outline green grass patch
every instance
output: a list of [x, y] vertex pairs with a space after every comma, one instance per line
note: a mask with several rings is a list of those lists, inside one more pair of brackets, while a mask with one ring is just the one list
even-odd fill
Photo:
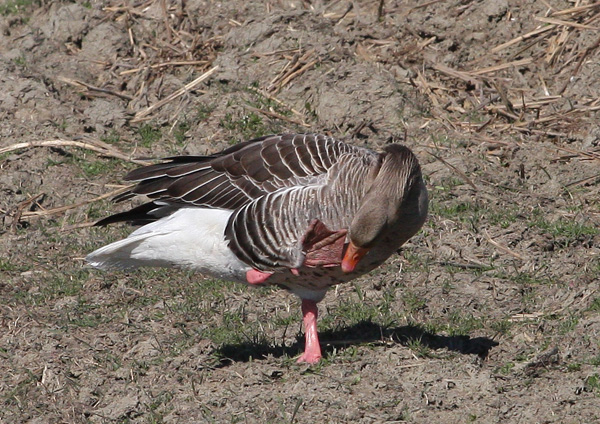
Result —
[[432, 192], [433, 195], [429, 207], [429, 211], [430, 215], [451, 220], [469, 225], [475, 230], [482, 222], [487, 225], [498, 226], [505, 229], [520, 219], [520, 212], [518, 208], [513, 205], [488, 205], [479, 201], [457, 200], [452, 193], [453, 189], [457, 186], [465, 185], [465, 182], [457, 178], [453, 177], [443, 179], [434, 186]]
[[[374, 322], [379, 314], [376, 305], [358, 301], [349, 300], [341, 303], [336, 309], [334, 315], [329, 315], [335, 320], [331, 323], [339, 329], [343, 327], [348, 327], [363, 322]], [[327, 326], [327, 320], [324, 321], [324, 326]]]
[[441, 217], [455, 219], [459, 221], [464, 221], [479, 213], [480, 208], [473, 203], [469, 202], [447, 203], [430, 202], [430, 213]]
[[117, 168], [122, 167], [124, 170], [131, 169], [134, 165], [122, 160], [113, 158], [97, 158], [96, 156], [84, 153], [82, 154], [76, 150], [72, 153], [68, 151], [66, 155], [57, 158], [49, 157], [47, 158], [46, 165], [48, 168], [57, 166], [74, 165], [81, 170], [81, 177], [88, 179], [95, 179], [100, 176], [109, 175], [113, 174]]
[[171, 401], [173, 400], [174, 396], [172, 392], [166, 391], [161, 391], [158, 395], [151, 398], [151, 402], [147, 406], [150, 415], [147, 419], [148, 424], [161, 424], [165, 422], [164, 416], [168, 414], [173, 408], [171, 405]]
[[409, 339], [407, 346], [412, 352], [416, 356], [419, 358], [429, 358], [433, 357], [433, 352], [431, 348], [424, 343], [419, 339]]
[[120, 162], [115, 159], [103, 159], [85, 160], [77, 159], [76, 161], [82, 172], [85, 177], [89, 179], [103, 175], [109, 175], [116, 169]]
[[442, 134], [437, 135], [433, 134], [435, 135], [431, 135], [431, 140], [435, 146], [452, 147], [460, 147], [465, 145], [465, 142], [463, 140], [452, 138], [446, 135]]
[[518, 362], [523, 362], [528, 361], [531, 357], [531, 353], [525, 352], [526, 351], [521, 351], [515, 356], [515, 360]]
[[182, 144], [185, 142], [186, 138], [186, 133], [190, 130], [191, 126], [188, 121], [182, 121], [177, 124], [173, 130], [173, 135], [177, 143]]
[[31, 393], [35, 393], [39, 385], [39, 381], [41, 381], [42, 373], [41, 368], [38, 374], [29, 369], [25, 368], [17, 371], [20, 373], [14, 372], [12, 374], [20, 374], [18, 383], [11, 389], [3, 391], [0, 395], [3, 400], [3, 405], [11, 405], [18, 406], [21, 410], [29, 408], [28, 399], [30, 399]]
[[[587, 272], [591, 274], [594, 277], [600, 279], [600, 257], [595, 257], [597, 258], [592, 259], [586, 268], [587, 268]], [[596, 300], [600, 299], [600, 298], [596, 298]]]
[[326, 331], [343, 331], [349, 328], [373, 324], [385, 328], [389, 327], [400, 320], [400, 315], [394, 311], [393, 304], [395, 296], [393, 287], [384, 292], [382, 298], [376, 300], [366, 299], [359, 286], [355, 283], [356, 298], [350, 298], [342, 300], [336, 307], [327, 310], [327, 314], [323, 314], [319, 321], [319, 327]]
[[515, 323], [508, 320], [508, 319], [505, 319], [497, 321], [492, 321], [490, 324], [490, 328], [498, 334], [501, 335], [505, 335], [510, 333], [510, 331], [515, 324]]
[[240, 135], [242, 139], [250, 139], [262, 136], [268, 134], [269, 132], [261, 117], [253, 112], [240, 116], [236, 116], [228, 111], [218, 124], [223, 128], [234, 133]]
[[316, 111], [310, 102], [305, 102], [304, 107], [305, 114], [304, 112], [304, 114], [314, 120], [317, 120], [318, 118]]
[[515, 366], [516, 365], [512, 362], [509, 362], [499, 367], [494, 371], [499, 374], [506, 375], [510, 374]]
[[202, 104], [197, 107], [196, 108], [196, 120], [199, 121], [204, 121], [208, 119], [212, 114], [216, 108], [216, 107], [217, 106], [213, 105]]
[[486, 273], [487, 276], [504, 280], [509, 280], [522, 286], [522, 295], [532, 294], [533, 287], [541, 285], [547, 285], [552, 284], [553, 281], [550, 277], [543, 275], [543, 271], [547, 270], [547, 265], [543, 265], [533, 272], [527, 272], [515, 270], [514, 272], [507, 272], [506, 268], [495, 268]]
[[589, 364], [593, 366], [600, 366], [600, 355], [597, 355], [589, 360]]
[[401, 254], [405, 261], [406, 265], [403, 270], [403, 272], [429, 272], [431, 267], [428, 262], [429, 258], [423, 255], [420, 255], [415, 252], [415, 250], [409, 247], [403, 247]]
[[138, 130], [138, 137], [140, 141], [140, 145], [146, 148], [150, 148], [151, 146], [162, 138], [162, 133], [160, 129], [155, 127], [150, 124], [143, 124]]
[[280, 115], [288, 117], [292, 115], [291, 111], [284, 107], [279, 103], [261, 94], [261, 93], [251, 89], [248, 89], [248, 91], [252, 96], [251, 100], [246, 101], [247, 104], [252, 107], [258, 109], [266, 110], [274, 112]]
[[114, 318], [114, 314], [108, 314], [97, 305], [88, 303], [80, 297], [76, 303], [68, 307], [62, 308], [62, 312], [64, 313], [64, 325], [71, 327], [95, 328], [104, 323], [109, 322]]
[[600, 375], [596, 373], [587, 377], [586, 378], [584, 382], [584, 391], [598, 393], [600, 393]]
[[[438, 192], [449, 192], [456, 187], [463, 185], [465, 182], [459, 178], [455, 177], [444, 177], [438, 182], [433, 186], [433, 189]], [[432, 183], [428, 181], [430, 184]]]
[[578, 317], [573, 316], [569, 316], [564, 318], [560, 321], [558, 330], [560, 334], [564, 335], [572, 332], [576, 327], [579, 321]]
[[46, 284], [41, 286], [39, 293], [41, 297], [39, 300], [42, 301], [54, 300], [60, 297], [71, 296], [79, 296], [82, 292], [84, 283], [89, 277], [89, 270], [85, 269], [81, 269], [69, 274], [65, 273], [59, 273], [53, 274], [50, 278], [46, 279]]
[[410, 291], [406, 291], [401, 297], [405, 307], [405, 311], [409, 313], [414, 313], [427, 307], [425, 299], [417, 294]]
[[4, 258], [0, 258], [0, 272], [22, 272], [26, 270], [22, 267], [17, 265], [12, 261], [10, 259]]
[[4, 2], [4, 4], [0, 5], [0, 15], [6, 16], [11, 15], [17, 15], [22, 14], [28, 12], [31, 6], [42, 4], [40, 0], [9, 0]]
[[[275, 116], [266, 117], [257, 110], [273, 113], [286, 117], [292, 115], [292, 112], [279, 103], [250, 88], [246, 88], [241, 98], [233, 99], [228, 102], [227, 106], [229, 111], [219, 120], [219, 126], [224, 129], [230, 132], [232, 137], [239, 139], [246, 140], [259, 137], [270, 134], [275, 134], [281, 132], [289, 127], [289, 122], [283, 122]], [[244, 104], [248, 106], [245, 109]], [[229, 106], [238, 106], [232, 108]]]
[[499, 226], [503, 229], [507, 228], [512, 224], [516, 222], [519, 218], [519, 213], [518, 209], [512, 207], [508, 207], [500, 206], [497, 210], [493, 211], [488, 211], [483, 215], [482, 219], [486, 221], [489, 225]]
[[80, 269], [74, 272], [68, 273], [55, 272], [47, 275], [40, 283], [36, 290], [21, 290], [13, 292], [13, 299], [17, 302], [35, 306], [40, 305], [45, 305], [48, 301], [53, 301], [59, 298], [70, 296], [80, 296], [83, 292], [83, 286], [89, 277], [89, 270], [85, 269]]
[[429, 214], [432, 216], [436, 216], [444, 219], [448, 219], [463, 224], [471, 230], [477, 232], [480, 221], [485, 212], [478, 204], [468, 201], [459, 201], [451, 200], [440, 202], [433, 198], [429, 205]]
[[110, 210], [109, 202], [105, 202], [101, 201], [102, 202], [95, 202], [88, 205], [86, 212], [86, 216], [88, 220], [98, 220], [107, 216], [107, 210]]
[[469, 335], [472, 331], [483, 328], [483, 322], [481, 318], [477, 318], [472, 315], [466, 313], [462, 311], [453, 311], [449, 317], [449, 321], [447, 325], [447, 331], [450, 336]]
[[18, 66], [21, 67], [25, 68], [27, 65], [26, 59], [24, 56], [20, 56], [11, 60]]
[[600, 229], [593, 225], [589, 225], [569, 219], [561, 218], [552, 222], [548, 221], [543, 213], [539, 209], [535, 209], [532, 221], [532, 225], [540, 229], [546, 233], [554, 237], [558, 246], [561, 248], [566, 248], [585, 238], [590, 238], [600, 234]]
[[118, 144], [120, 141], [121, 137], [119, 133], [115, 130], [111, 130], [108, 134], [104, 134], [106, 135], [100, 137], [100, 140], [106, 143], [113, 144]]
[[262, 324], [261, 319], [253, 320], [248, 319], [243, 308], [233, 310], [228, 310], [222, 313], [219, 321], [214, 323], [202, 332], [201, 337], [210, 339], [214, 343], [220, 347], [215, 353], [218, 358], [241, 357], [245, 357], [250, 360], [268, 353], [273, 348], [274, 343], [268, 336], [265, 331], [266, 321]]

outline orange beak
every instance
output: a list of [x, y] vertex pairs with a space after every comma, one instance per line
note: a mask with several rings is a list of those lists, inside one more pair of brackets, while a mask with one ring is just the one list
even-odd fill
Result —
[[355, 246], [351, 241], [347, 248], [341, 264], [342, 272], [348, 273], [353, 271], [358, 263], [365, 255], [370, 249]]

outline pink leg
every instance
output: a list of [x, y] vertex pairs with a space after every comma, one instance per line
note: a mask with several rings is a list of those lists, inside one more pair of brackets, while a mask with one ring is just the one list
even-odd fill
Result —
[[322, 356], [318, 338], [317, 325], [318, 310], [316, 301], [304, 299], [302, 301], [302, 308], [305, 336], [305, 351], [296, 362], [300, 363], [304, 363], [314, 364], [318, 363]]

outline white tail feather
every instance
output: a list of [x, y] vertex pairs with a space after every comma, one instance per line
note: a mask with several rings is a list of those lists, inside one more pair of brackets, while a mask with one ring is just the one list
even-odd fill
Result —
[[134, 251], [139, 251], [144, 241], [156, 235], [152, 233], [144, 233], [146, 234], [131, 235], [127, 238], [110, 244], [99, 249], [87, 255], [86, 259], [89, 264], [96, 268], [107, 270], [119, 269], [123, 270], [132, 269], [145, 266], [170, 266], [163, 261], [151, 260], [134, 254]]
[[250, 267], [239, 260], [230, 250], [224, 237], [224, 230], [231, 212], [217, 209], [183, 208], [168, 216], [138, 229], [125, 239], [107, 245], [89, 254], [85, 259], [94, 267], [105, 270], [116, 269], [131, 269], [141, 267], [174, 267], [191, 269], [220, 278], [245, 281], [245, 273]]

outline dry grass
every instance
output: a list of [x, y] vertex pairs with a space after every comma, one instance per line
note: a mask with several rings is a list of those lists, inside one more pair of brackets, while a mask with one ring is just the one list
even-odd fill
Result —
[[[44, 14], [76, 3], [33, 2], [31, 23], [15, 19], [8, 42], [25, 52], [7, 66], [16, 81], [4, 87], [7, 93], [21, 84], [33, 93], [39, 113], [64, 102], [64, 122], [26, 122], [7, 111], [4, 134], [29, 140], [0, 147], [2, 241], [6, 249], [0, 256], [0, 359], [0, 420], [63, 422], [296, 422], [327, 420], [333, 422], [470, 422], [597, 421], [600, 293], [598, 143], [594, 136], [600, 103], [592, 70], [599, 54], [600, 3], [571, 2], [527, 3], [498, 17], [475, 13], [494, 2], [375, 2], [299, 2], [294, 9], [286, 2], [210, 4], [202, 13], [188, 13], [192, 2], [108, 2], [89, 13], [89, 23], [112, 23], [126, 35], [111, 56], [79, 58], [92, 29], [61, 44], [62, 60], [74, 59], [90, 72], [46, 74], [61, 62], [43, 66], [58, 49], [42, 30], [29, 34], [49, 20]], [[297, 301], [279, 290], [258, 291], [181, 272], [146, 270], [134, 273], [100, 273], [82, 266], [84, 254], [130, 233], [130, 228], [88, 228], [95, 220], [117, 210], [108, 200], [127, 188], [118, 183], [129, 167], [146, 163], [139, 155], [203, 154], [272, 129], [325, 131], [371, 147], [400, 139], [419, 154], [431, 194], [431, 215], [423, 231], [383, 268], [359, 282], [334, 289], [321, 305], [320, 325], [327, 359], [318, 367], [302, 368], [293, 363], [302, 346]], [[463, 32], [435, 21], [438, 14], [457, 25], [468, 12], [490, 31], [506, 29], [501, 37], [483, 37], [484, 47], [465, 39]], [[98, 100], [124, 110], [122, 124], [95, 121]], [[43, 54], [23, 48], [21, 40], [50, 49]], [[319, 98], [333, 94], [344, 100], [319, 106]], [[347, 120], [333, 121], [337, 107], [345, 111]], [[93, 173], [81, 171], [87, 164], [98, 164]], [[545, 10], [512, 18], [522, 10]], [[114, 142], [102, 141], [115, 132]], [[237, 40], [247, 32], [253, 39]]]

